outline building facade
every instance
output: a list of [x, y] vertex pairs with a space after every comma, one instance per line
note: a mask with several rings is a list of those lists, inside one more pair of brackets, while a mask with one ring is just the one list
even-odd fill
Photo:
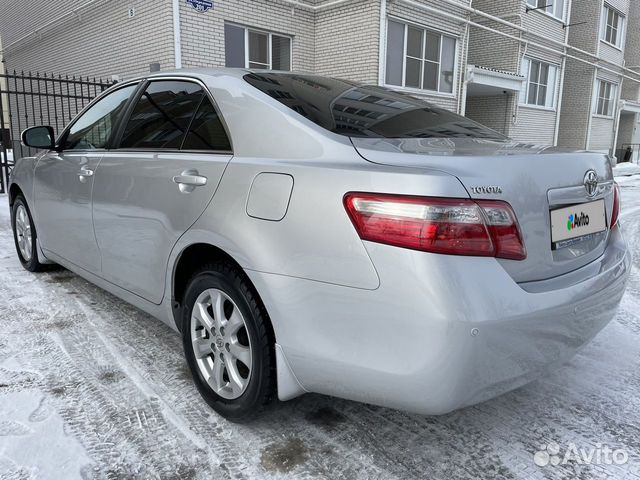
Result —
[[563, 96], [564, 102], [561, 117], [559, 145], [570, 147], [612, 152], [624, 160], [626, 147], [634, 144], [638, 110], [638, 76], [629, 73], [626, 65], [634, 66], [639, 56], [637, 51], [640, 33], [637, 28], [638, 6], [635, 0], [585, 0], [574, 4], [571, 14], [572, 22], [577, 24], [570, 29], [568, 42], [574, 48], [575, 58], [568, 58]]
[[[303, 71], [388, 86], [425, 99], [439, 106], [466, 115], [518, 141], [614, 151], [614, 143], [630, 144], [634, 141], [636, 117], [620, 116], [638, 102], [640, 90], [633, 74], [622, 63], [640, 65], [638, 48], [627, 54], [623, 46], [635, 45], [630, 37], [616, 49], [612, 37], [616, 16], [603, 20], [604, 0], [557, 0], [553, 3], [541, 0], [219, 0], [61, 0], [39, 3], [38, 8], [21, 0], [6, 0], [0, 7], [0, 32], [7, 69], [96, 76], [121, 80], [153, 71], [187, 67], [229, 66]], [[616, 39], [632, 35], [626, 24], [639, 19], [629, 0], [610, 0], [625, 26], [616, 30]], [[604, 86], [603, 95], [613, 96], [604, 115], [592, 114], [598, 79], [610, 79], [617, 87]], [[609, 42], [598, 41], [604, 27]], [[594, 66], [570, 58], [582, 56]], [[597, 67], [601, 55], [607, 71]], [[618, 71], [620, 75], [612, 80], [609, 70]], [[585, 49], [585, 54], [575, 52], [572, 48]], [[617, 102], [616, 95], [627, 103]]]

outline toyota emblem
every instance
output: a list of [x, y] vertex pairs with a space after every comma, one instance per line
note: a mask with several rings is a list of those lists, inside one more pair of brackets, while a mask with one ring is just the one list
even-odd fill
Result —
[[584, 185], [588, 196], [591, 197], [595, 196], [598, 190], [598, 178], [597, 173], [593, 170], [588, 170], [585, 175], [584, 180]]

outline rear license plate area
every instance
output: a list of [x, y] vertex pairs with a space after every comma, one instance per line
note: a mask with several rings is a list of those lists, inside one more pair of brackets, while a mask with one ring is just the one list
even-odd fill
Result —
[[597, 234], [607, 230], [606, 212], [604, 199], [594, 201], [570, 206], [552, 210], [550, 211], [551, 221], [551, 233], [552, 249], [555, 250], [574, 245], [590, 238]]

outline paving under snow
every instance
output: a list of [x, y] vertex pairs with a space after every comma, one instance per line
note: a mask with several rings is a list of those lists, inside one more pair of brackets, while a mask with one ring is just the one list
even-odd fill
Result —
[[[33, 275], [22, 269], [15, 255], [5, 196], [0, 196], [0, 477], [10, 479], [43, 478], [180, 478], [184, 479], [225, 478], [565, 478], [640, 478], [640, 252], [635, 255], [632, 278], [616, 319], [567, 365], [526, 387], [483, 404], [439, 417], [426, 417], [312, 394], [277, 406], [256, 423], [240, 426], [229, 423], [210, 410], [197, 394], [183, 359], [179, 337], [166, 326], [65, 270]], [[572, 459], [565, 465], [536, 466], [534, 454], [550, 441], [558, 443], [562, 455], [573, 443], [577, 449], [623, 449], [629, 457], [624, 465], [586, 465]], [[640, 175], [622, 181], [623, 224], [631, 249], [640, 250]]]

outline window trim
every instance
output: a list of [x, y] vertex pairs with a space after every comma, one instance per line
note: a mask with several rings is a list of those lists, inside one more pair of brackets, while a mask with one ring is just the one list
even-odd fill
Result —
[[[596, 78], [595, 87], [595, 92], [592, 111], [592, 115], [597, 118], [599, 118], [611, 120], [615, 118], [617, 109], [618, 90], [620, 85], [612, 81], [601, 78]], [[611, 97], [608, 99], [611, 105], [611, 114], [603, 114], [598, 112], [598, 106], [600, 99], [600, 90], [603, 83], [608, 83], [611, 87]]]
[[[553, 63], [533, 57], [523, 56], [521, 62], [529, 61], [529, 65], [526, 77], [524, 81], [525, 85], [524, 94], [519, 96], [518, 103], [518, 107], [530, 108], [539, 110], [556, 112], [557, 111], [559, 91], [558, 80], [558, 75], [561, 75], [561, 65]], [[547, 96], [551, 94], [551, 106], [547, 106], [547, 97], [543, 105], [528, 103], [529, 91], [530, 86], [531, 62], [536, 62], [542, 64], [548, 65], [548, 76], [546, 85], [547, 91]], [[549, 81], [551, 76], [551, 70], [555, 68], [554, 81], [551, 86]], [[552, 87], [550, 92], [550, 86]]]
[[[147, 77], [141, 81], [141, 85], [138, 89], [132, 96], [129, 104], [126, 108], [117, 130], [117, 134], [111, 147], [106, 150], [121, 151], [144, 152], [173, 153], [199, 153], [216, 154], [233, 155], [234, 149], [233, 139], [230, 134], [230, 130], [221, 111], [218, 104], [204, 82], [196, 77], [174, 75], [172, 76], [161, 76]], [[213, 150], [191, 150], [156, 148], [125, 148], [121, 147], [122, 138], [135, 106], [146, 89], [149, 84], [156, 81], [185, 81], [197, 84], [201, 87], [219, 115], [224, 130], [227, 136], [231, 148], [229, 151]]]
[[[294, 72], [294, 61], [293, 50], [294, 36], [247, 25], [234, 22], [224, 22], [225, 25], [229, 25], [244, 29], [244, 68], [255, 70], [263, 70], [249, 67], [249, 33], [252, 32], [267, 35], [268, 62], [268, 66], [267, 70], [271, 71], [273, 63], [272, 54], [272, 38], [274, 35], [279, 37], [288, 38], [289, 40], [289, 47], [290, 69], [285, 71]], [[260, 62], [252, 62], [255, 63], [262, 63]]]
[[[626, 32], [626, 16], [619, 10], [612, 6], [607, 2], [603, 2], [600, 24], [599, 41], [619, 51], [624, 51]], [[608, 25], [608, 18], [609, 10], [617, 14], [619, 22], [617, 32], [616, 39], [619, 43], [613, 43], [605, 39]]]
[[[395, 90], [425, 96], [435, 96], [451, 98], [456, 98], [456, 85], [458, 81], [459, 73], [459, 64], [460, 58], [459, 51], [460, 35], [451, 33], [439, 28], [429, 26], [395, 16], [389, 15], [387, 18], [387, 28], [384, 30], [388, 30], [388, 22], [391, 21], [402, 24], [404, 29], [402, 60], [402, 85], [391, 84], [387, 82], [386, 67], [386, 61], [388, 49], [388, 36], [385, 35], [384, 79], [381, 85]], [[409, 26], [423, 30], [423, 48], [424, 50], [426, 39], [426, 31], [440, 35], [439, 54], [439, 59], [437, 63], [430, 60], [421, 59], [421, 83], [423, 80], [424, 61], [438, 64], [438, 90], [430, 90], [418, 87], [406, 86], [406, 70], [407, 48], [408, 30]], [[446, 92], [440, 91], [441, 74], [440, 67], [442, 63], [442, 50], [444, 42], [441, 39], [446, 36], [455, 41], [452, 85], [452, 92]]]
[[[554, 20], [558, 21], [564, 24], [566, 19], [566, 8], [567, 0], [564, 0], [562, 10], [561, 16], [557, 16], [553, 13], [548, 12], [546, 9], [538, 9], [533, 11], [541, 13], [549, 17]], [[527, 5], [533, 8], [538, 8], [538, 4], [537, 0], [526, 0]], [[554, 4], [554, 11], [555, 9], [555, 2]]]

